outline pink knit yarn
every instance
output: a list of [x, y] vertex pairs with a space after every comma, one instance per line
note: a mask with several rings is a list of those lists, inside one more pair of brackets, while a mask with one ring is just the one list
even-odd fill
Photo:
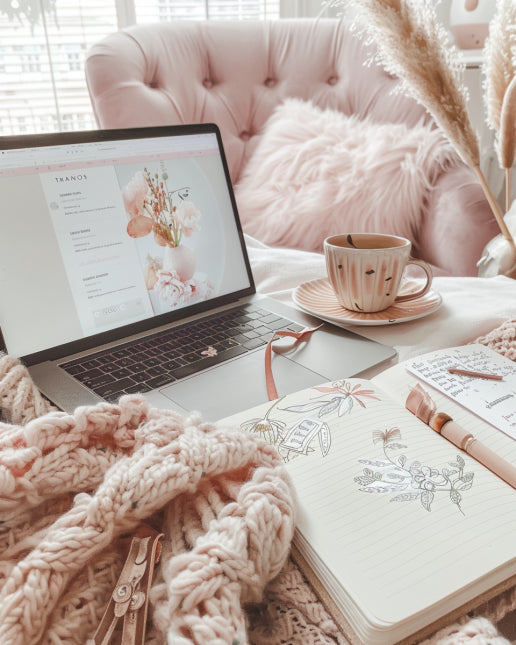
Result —
[[512, 319], [507, 321], [497, 328], [484, 336], [477, 339], [476, 342], [483, 344], [514, 361], [516, 358], [516, 320]]
[[[293, 491], [282, 462], [273, 447], [248, 434], [203, 423], [196, 414], [185, 420], [173, 412], [152, 410], [140, 395], [121, 398], [120, 404], [79, 408], [73, 415], [51, 412], [22, 426], [0, 424], [0, 507], [2, 511], [2, 549], [0, 559], [0, 643], [7, 645], [38, 643], [84, 643], [98, 620], [121, 567], [117, 537], [133, 530], [144, 520], [160, 524], [166, 535], [160, 575], [152, 595], [156, 610], [155, 626], [163, 642], [186, 643], [246, 643], [245, 603], [261, 601], [266, 584], [280, 572], [287, 558], [294, 528]], [[79, 612], [86, 604], [90, 615]]]
[[445, 628], [436, 633], [432, 638], [424, 641], [424, 645], [510, 645], [509, 641], [500, 635], [498, 631], [491, 621], [485, 618], [474, 618], [462, 625], [456, 624]]
[[[145, 645], [251, 643], [255, 645], [350, 645], [294, 563], [287, 558], [294, 527], [294, 492], [275, 450], [251, 435], [203, 423], [196, 414], [185, 420], [175, 413], [150, 409], [142, 396], [123, 397], [118, 406], [105, 404], [77, 409], [73, 415], [54, 411], [34, 386], [26, 369], [10, 356], [0, 357], [0, 409], [10, 423], [0, 423], [0, 643], [8, 645], [83, 645], [95, 630], [123, 565], [123, 533], [134, 529], [143, 519], [165, 533], [162, 557], [151, 594], [151, 617]], [[424, 645], [510, 645], [494, 625], [516, 607], [516, 589], [511, 589], [424, 641]], [[478, 341], [512, 358], [516, 357], [516, 321], [509, 321]]]
[[24, 366], [16, 358], [0, 354], [0, 413], [3, 411], [5, 417], [13, 423], [20, 424], [46, 413], [53, 408], [48, 401], [41, 395]]

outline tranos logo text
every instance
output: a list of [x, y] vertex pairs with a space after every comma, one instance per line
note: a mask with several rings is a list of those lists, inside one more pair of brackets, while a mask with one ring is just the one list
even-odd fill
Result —
[[87, 179], [87, 175], [85, 174], [76, 174], [78, 175], [73, 175], [61, 177], [55, 177], [56, 184], [57, 183], [61, 183], [78, 181], [82, 181]]

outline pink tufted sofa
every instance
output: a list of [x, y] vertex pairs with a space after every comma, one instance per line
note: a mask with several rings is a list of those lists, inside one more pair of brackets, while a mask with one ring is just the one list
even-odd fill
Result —
[[[232, 179], [237, 187], [262, 137], [270, 116], [285, 99], [293, 97], [373, 123], [402, 123], [411, 127], [431, 123], [431, 118], [420, 105], [400, 93], [392, 93], [398, 81], [376, 65], [363, 65], [371, 52], [343, 20], [293, 20], [236, 22], [214, 21], [182, 21], [134, 26], [108, 36], [90, 48], [86, 61], [86, 78], [96, 119], [100, 127], [112, 128], [197, 122], [216, 122], [221, 130]], [[456, 275], [475, 275], [477, 261], [484, 246], [498, 231], [482, 191], [469, 169], [460, 163], [436, 173], [428, 196], [421, 205], [422, 215], [411, 237], [415, 254], [434, 265], [438, 273]], [[339, 233], [347, 229], [344, 212]], [[247, 214], [239, 206], [245, 230]], [[288, 238], [281, 245], [290, 246]]]

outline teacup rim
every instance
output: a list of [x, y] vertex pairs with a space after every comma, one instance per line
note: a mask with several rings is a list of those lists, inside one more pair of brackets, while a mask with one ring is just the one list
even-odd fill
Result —
[[[362, 232], [352, 232], [332, 235], [325, 238], [323, 244], [324, 247], [330, 247], [344, 249], [352, 251], [368, 251], [375, 250], [380, 251], [401, 248], [411, 245], [411, 242], [408, 238], [398, 235], [386, 233]], [[349, 243], [350, 238], [361, 238], [370, 238], [374, 237], [384, 239], [390, 238], [388, 239], [396, 240], [401, 243], [386, 246], [381, 246], [378, 248], [355, 248], [352, 244], [354, 242]], [[338, 244], [333, 242], [337, 240], [345, 240], [348, 244]]]

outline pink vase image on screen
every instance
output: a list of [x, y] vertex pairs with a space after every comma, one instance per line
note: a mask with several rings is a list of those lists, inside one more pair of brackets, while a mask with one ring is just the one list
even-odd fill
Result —
[[163, 257], [163, 270], [171, 273], [175, 272], [181, 281], [185, 282], [194, 276], [196, 265], [196, 259], [195, 254], [192, 249], [184, 245], [182, 245], [175, 247], [165, 247]]

